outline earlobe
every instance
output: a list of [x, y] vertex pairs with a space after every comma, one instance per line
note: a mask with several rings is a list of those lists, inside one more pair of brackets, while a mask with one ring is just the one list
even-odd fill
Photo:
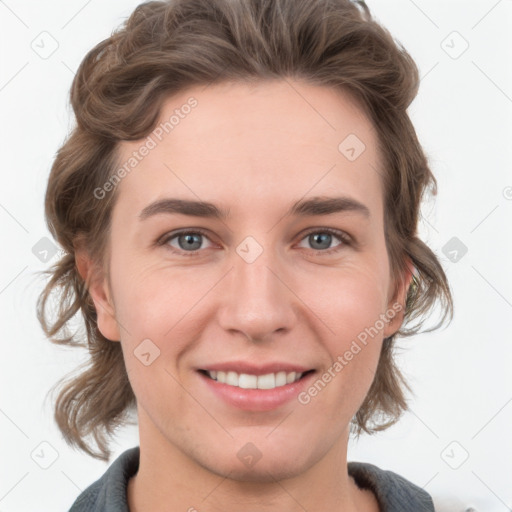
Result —
[[103, 271], [94, 263], [86, 252], [82, 249], [75, 252], [75, 264], [80, 275], [85, 282], [88, 291], [94, 303], [97, 315], [97, 320], [98, 328], [104, 337], [112, 341], [120, 341], [120, 334], [115, 315], [115, 310], [111, 294], [108, 283]]
[[388, 315], [389, 320], [384, 329], [384, 338], [390, 337], [397, 332], [402, 325], [406, 309], [406, 304], [408, 292], [415, 272], [416, 271], [414, 265], [410, 259], [408, 258], [406, 268], [398, 282], [398, 287], [393, 297], [388, 304]]

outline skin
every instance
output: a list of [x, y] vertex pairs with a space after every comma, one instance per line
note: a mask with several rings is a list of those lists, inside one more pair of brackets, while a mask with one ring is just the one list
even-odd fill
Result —
[[[403, 315], [397, 314], [306, 406], [294, 399], [272, 411], [243, 411], [224, 402], [207, 387], [195, 369], [209, 363], [239, 359], [254, 361], [287, 361], [313, 368], [320, 377], [363, 331], [395, 304], [404, 305], [411, 274], [406, 268], [402, 276], [391, 276], [384, 235], [383, 193], [376, 131], [357, 105], [337, 90], [286, 80], [250, 84], [227, 83], [191, 88], [167, 99], [161, 111], [161, 121], [166, 120], [193, 95], [199, 104], [121, 181], [113, 213], [108, 252], [108, 272], [98, 272], [84, 251], [76, 253], [80, 273], [91, 280], [90, 291], [97, 309], [99, 329], [107, 339], [121, 343], [129, 378], [137, 399], [141, 454], [139, 472], [129, 481], [128, 500], [131, 511], [197, 510], [202, 511], [255, 511], [379, 511], [373, 492], [359, 489], [346, 470], [349, 423], [366, 396], [376, 370], [383, 339], [399, 329]], [[231, 211], [227, 220], [163, 213], [141, 220], [137, 216], [150, 202], [167, 197], [208, 201]], [[369, 218], [353, 211], [299, 218], [283, 216], [294, 201], [315, 196], [333, 197], [341, 195], [350, 196], [369, 207]], [[175, 237], [159, 247], [154, 243], [166, 234], [182, 228], [203, 228], [208, 236], [198, 235], [196, 255], [188, 258], [183, 237]], [[337, 147], [350, 134], [355, 134], [367, 147], [355, 161], [349, 161]], [[143, 339], [150, 339], [161, 351], [159, 356], [147, 367], [133, 353]], [[252, 236], [264, 251], [250, 265], [235, 250], [247, 236]], [[336, 236], [320, 245], [307, 235], [314, 233], [328, 227], [348, 234], [353, 242], [346, 244]], [[236, 455], [250, 441], [261, 452], [261, 459], [248, 469]], [[143, 141], [123, 141], [119, 148], [119, 162], [125, 162]], [[400, 285], [395, 296], [395, 278]]]

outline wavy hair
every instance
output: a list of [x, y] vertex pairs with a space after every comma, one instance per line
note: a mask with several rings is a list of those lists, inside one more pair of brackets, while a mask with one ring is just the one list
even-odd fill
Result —
[[[37, 316], [47, 337], [54, 343], [85, 348], [90, 356], [86, 364], [62, 385], [55, 403], [54, 418], [66, 441], [100, 460], [109, 460], [108, 439], [136, 407], [136, 399], [127, 376], [120, 344], [106, 339], [98, 329], [96, 312], [86, 284], [76, 268], [75, 250], [84, 245], [94, 261], [104, 265], [112, 211], [118, 190], [100, 199], [93, 193], [115, 174], [117, 162], [116, 149], [120, 141], [141, 139], [149, 134], [157, 122], [162, 104], [168, 97], [191, 86], [229, 81], [251, 81], [293, 78], [312, 84], [341, 90], [353, 97], [375, 126], [383, 164], [385, 238], [393, 277], [402, 276], [409, 259], [415, 265], [415, 274], [407, 295], [403, 322], [398, 332], [384, 340], [376, 374], [365, 400], [350, 423], [356, 435], [382, 430], [395, 423], [407, 408], [405, 390], [412, 391], [394, 361], [395, 338], [438, 328], [454, 311], [448, 280], [435, 253], [416, 235], [421, 203], [425, 192], [437, 194], [437, 184], [406, 110], [419, 89], [419, 74], [413, 59], [399, 42], [375, 20], [364, 2], [344, 0], [172, 0], [141, 3], [119, 28], [85, 55], [73, 81], [69, 97], [77, 122], [58, 151], [52, 165], [45, 197], [45, 212], [48, 228], [65, 253], [47, 272], [50, 277], [38, 299]], [[443, 313], [437, 324], [426, 330], [425, 321], [438, 302]], [[76, 318], [85, 325], [85, 333], [70, 332], [70, 326]], [[57, 304], [53, 311], [48, 310], [53, 298]], [[94, 438], [95, 448], [87, 437]]]

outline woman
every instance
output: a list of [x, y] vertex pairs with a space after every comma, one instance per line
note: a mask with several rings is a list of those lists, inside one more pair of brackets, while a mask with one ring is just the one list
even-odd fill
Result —
[[[406, 110], [418, 91], [418, 71], [411, 57], [371, 16], [365, 3], [345, 0], [178, 0], [141, 4], [120, 30], [88, 52], [74, 80], [70, 97], [78, 123], [54, 160], [46, 196], [46, 215], [51, 232], [66, 251], [39, 300], [39, 317], [48, 336], [55, 342], [88, 346], [91, 366], [62, 388], [56, 403], [55, 418], [66, 440], [98, 459], [109, 460], [107, 437], [136, 409], [141, 445], [126, 451], [72, 504], [71, 511], [222, 510], [255, 510], [434, 511], [429, 493], [396, 474], [366, 463], [346, 462], [349, 434], [371, 433], [391, 426], [407, 408], [404, 381], [392, 358], [395, 337], [415, 334], [437, 300], [444, 309], [438, 326], [453, 313], [450, 289], [437, 257], [416, 235], [422, 195], [436, 184]], [[87, 340], [60, 334], [78, 311], [85, 320]], [[54, 291], [61, 295], [57, 319], [50, 319], [45, 304]], [[92, 433], [98, 450], [84, 440]]]

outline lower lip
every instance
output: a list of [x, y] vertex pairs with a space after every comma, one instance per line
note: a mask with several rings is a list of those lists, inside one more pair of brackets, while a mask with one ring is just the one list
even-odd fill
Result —
[[211, 390], [229, 404], [242, 410], [253, 411], [267, 411], [275, 409], [296, 398], [301, 391], [306, 387], [316, 372], [311, 372], [299, 380], [293, 383], [271, 389], [246, 389], [225, 384], [212, 379], [200, 372], [198, 372], [203, 381], [208, 385]]

